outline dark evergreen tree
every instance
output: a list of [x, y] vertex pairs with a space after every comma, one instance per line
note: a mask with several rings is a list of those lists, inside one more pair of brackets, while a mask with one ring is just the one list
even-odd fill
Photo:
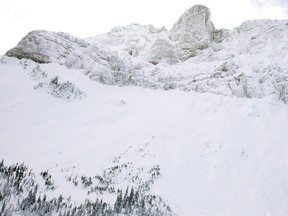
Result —
[[122, 207], [126, 209], [126, 208], [128, 204], [128, 200], [129, 186], [127, 186], [123, 199], [123, 203]]
[[130, 193], [130, 194], [128, 198], [128, 206], [130, 207], [134, 205], [134, 190], [132, 186]]
[[140, 204], [139, 215], [141, 216], [145, 216], [145, 198], [142, 198]]
[[0, 163], [0, 172], [2, 172], [4, 165], [4, 161], [3, 159]]
[[0, 203], [4, 198], [4, 197], [1, 192], [0, 190]]
[[4, 201], [2, 205], [1, 212], [0, 216], [1, 215], [4, 214], [6, 206], [6, 202]]
[[122, 197], [122, 190], [119, 190], [118, 193], [115, 203], [114, 207], [114, 211], [117, 213], [121, 213], [122, 207], [122, 200], [123, 202]]
[[[98, 199], [94, 202], [88, 200], [78, 206], [73, 205], [70, 198], [66, 199], [61, 195], [57, 198], [50, 199], [46, 197], [46, 194], [42, 197], [37, 194], [39, 186], [35, 180], [35, 175], [23, 164], [18, 164], [10, 166], [5, 166], [3, 160], [0, 164], [0, 216], [22, 215], [45, 216], [58, 215], [67, 216], [111, 216], [119, 214], [141, 216], [161, 216], [159, 215], [168, 216], [174, 215], [171, 210], [163, 201], [160, 196], [147, 195], [132, 187], [130, 191], [128, 186], [123, 197], [123, 190], [118, 190], [118, 192], [116, 200], [112, 207], [108, 204]], [[13, 203], [9, 201], [13, 199]]]
[[134, 198], [134, 204], [137, 209], [139, 206], [138, 204], [139, 200], [139, 193], [138, 189], [135, 193]]

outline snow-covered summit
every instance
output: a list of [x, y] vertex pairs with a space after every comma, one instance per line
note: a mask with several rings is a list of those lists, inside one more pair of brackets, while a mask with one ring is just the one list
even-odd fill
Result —
[[238, 27], [231, 30], [213, 28], [208, 8], [198, 5], [185, 12], [170, 30], [135, 24], [115, 28], [106, 34], [86, 39], [77, 38], [68, 34], [45, 31], [34, 31], [27, 34], [16, 47], [8, 51], [6, 56], [0, 57], [0, 215], [103, 215], [200, 216], [247, 215], [288, 216], [288, 149], [287, 145], [288, 111], [287, 107], [288, 97], [288, 21], [262, 20], [245, 21]]
[[85, 39], [80, 39], [64, 33], [57, 33], [45, 31], [34, 31], [27, 34], [16, 47], [8, 51], [6, 55], [19, 58], [28, 58], [40, 63], [55, 63], [63, 65], [71, 69], [79, 69], [90, 78], [101, 83], [111, 85], [131, 85], [151, 88], [170, 89], [176, 88], [187, 91], [205, 92], [240, 97], [261, 97], [274, 94], [284, 102], [288, 102], [288, 71], [287, 67], [288, 57], [288, 21], [268, 20], [257, 20], [244, 22], [238, 27], [231, 30], [223, 29], [216, 29], [212, 23], [210, 10], [206, 7], [201, 5], [196, 5], [186, 11], [176, 22], [170, 32], [165, 28], [156, 28], [151, 25], [145, 26], [134, 24], [122, 27], [116, 27], [109, 32], [98, 36]]
[[178, 52], [180, 59], [185, 60], [189, 58], [193, 57], [197, 55], [198, 50], [203, 50], [208, 48], [213, 38], [213, 34], [215, 30], [213, 23], [211, 21], [211, 15], [210, 10], [206, 7], [202, 5], [195, 5], [184, 13], [173, 26], [170, 32], [170, 37], [172, 41], [176, 42], [175, 46]]

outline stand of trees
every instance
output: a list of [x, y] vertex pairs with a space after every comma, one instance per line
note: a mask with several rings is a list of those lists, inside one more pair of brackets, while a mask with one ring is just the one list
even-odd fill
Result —
[[[66, 198], [61, 195], [57, 198], [47, 199], [46, 194], [39, 196], [38, 193], [40, 187], [35, 180], [35, 174], [24, 164], [16, 164], [9, 166], [5, 166], [3, 159], [0, 163], [0, 215], [3, 216], [19, 215], [30, 216], [50, 216], [54, 215], [65, 216], [102, 216], [123, 215], [155, 216], [174, 215], [168, 205], [158, 196], [152, 195], [148, 195], [136, 190], [132, 187], [127, 187], [124, 196], [122, 190], [118, 190], [116, 200], [114, 204], [109, 204], [97, 199], [95, 201], [87, 200], [83, 203], [79, 205], [75, 205], [71, 202], [70, 198]], [[41, 173], [42, 176], [47, 176], [46, 173]]]

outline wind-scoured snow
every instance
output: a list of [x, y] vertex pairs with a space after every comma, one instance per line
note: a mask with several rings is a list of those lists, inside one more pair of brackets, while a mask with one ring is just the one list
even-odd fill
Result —
[[150, 202], [151, 211], [155, 216], [156, 207], [163, 215], [236, 216], [251, 215], [286, 216], [288, 212], [288, 132], [288, 68], [288, 21], [264, 20], [247, 21], [232, 30], [223, 29], [217, 30], [211, 21], [209, 8], [197, 5], [186, 11], [169, 31], [164, 28], [134, 24], [122, 27], [116, 27], [106, 34], [86, 39], [80, 39], [67, 34], [44, 31], [34, 31], [25, 36], [16, 47], [8, 51], [6, 56], [0, 56], [0, 157], [8, 164], [25, 162], [35, 173], [34, 179], [40, 186], [38, 194], [52, 199], [62, 195], [78, 205], [87, 200], [101, 199], [112, 205], [122, 192], [129, 186], [140, 192], [143, 198], [154, 197], [155, 206]]

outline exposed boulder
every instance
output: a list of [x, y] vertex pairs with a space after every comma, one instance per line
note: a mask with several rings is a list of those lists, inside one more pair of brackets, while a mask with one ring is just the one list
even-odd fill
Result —
[[202, 5], [195, 5], [184, 13], [173, 26], [170, 32], [170, 37], [172, 41], [176, 42], [175, 44], [178, 54], [178, 55], [181, 60], [185, 60], [196, 55], [200, 51], [209, 47], [211, 41], [215, 30], [214, 26], [210, 19], [211, 19], [211, 14], [209, 8]]

